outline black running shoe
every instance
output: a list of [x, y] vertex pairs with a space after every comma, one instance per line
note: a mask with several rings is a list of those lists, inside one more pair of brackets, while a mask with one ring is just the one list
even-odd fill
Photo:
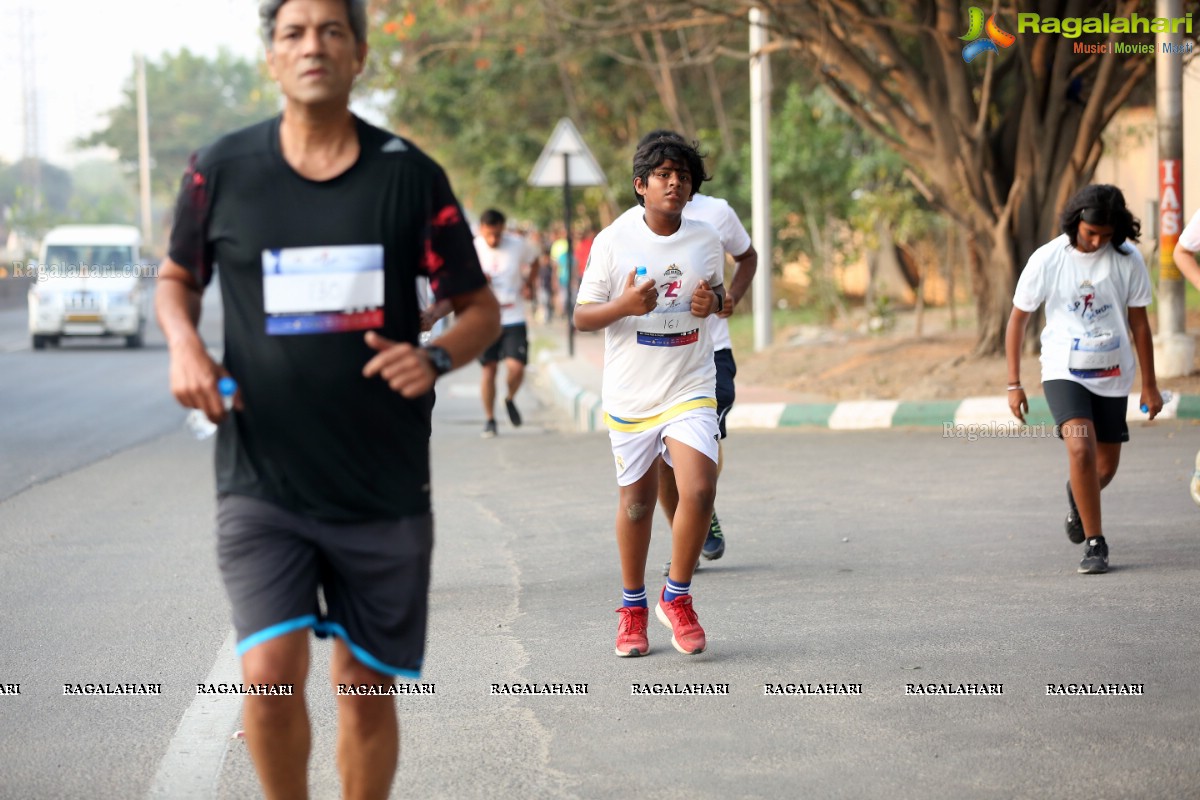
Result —
[[1073, 498], [1070, 482], [1068, 480], [1067, 487], [1067, 495], [1069, 503], [1069, 511], [1065, 520], [1065, 529], [1068, 537], [1073, 544], [1080, 544], [1086, 538], [1080, 516]]
[[1101, 574], [1108, 571], [1108, 550], [1105, 538], [1102, 536], [1089, 539], [1087, 549], [1078, 569], [1079, 574]]
[[484, 429], [481, 435], [484, 438], [494, 438], [497, 434], [497, 426], [496, 421], [493, 419], [487, 421]]
[[520, 427], [522, 424], [522, 419], [517, 407], [512, 399], [506, 399], [505, 404], [508, 415], [511, 422], [514, 427]]

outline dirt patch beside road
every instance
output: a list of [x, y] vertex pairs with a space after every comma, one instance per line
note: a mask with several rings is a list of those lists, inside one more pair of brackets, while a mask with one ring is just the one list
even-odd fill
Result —
[[[797, 326], [780, 333], [771, 347], [760, 353], [738, 352], [738, 383], [800, 392], [836, 401], [871, 399], [923, 400], [954, 400], [974, 396], [1004, 396], [1007, 376], [1003, 357], [976, 358], [971, 355], [976, 341], [973, 330], [950, 330], [937, 315], [926, 319], [925, 329], [935, 331], [921, 337], [914, 336], [911, 315], [899, 315], [895, 330], [879, 335], [811, 326]], [[1188, 395], [1200, 395], [1200, 356], [1193, 375], [1182, 378], [1159, 378], [1159, 387]], [[1038, 356], [1024, 356], [1020, 376], [1030, 395], [1041, 395]], [[1200, 312], [1191, 312], [1188, 321], [1188, 331], [1200, 331]], [[1134, 392], [1140, 391], [1140, 380], [1135, 381]], [[1026, 336], [1038, 335], [1032, 328]]]

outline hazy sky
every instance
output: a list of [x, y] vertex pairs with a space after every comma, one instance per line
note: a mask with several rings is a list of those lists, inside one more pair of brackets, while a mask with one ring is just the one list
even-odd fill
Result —
[[20, 8], [32, 8], [39, 111], [40, 155], [57, 165], [70, 166], [86, 156], [71, 150], [70, 142], [104, 126], [103, 112], [120, 103], [122, 86], [132, 76], [134, 52], [141, 49], [149, 60], [185, 47], [204, 56], [215, 55], [221, 45], [246, 58], [261, 59], [262, 48], [257, 32], [257, 1], [253, 0], [57, 0], [42, 3], [34, 0], [0, 0], [0, 158], [11, 163], [23, 155], [22, 86]]

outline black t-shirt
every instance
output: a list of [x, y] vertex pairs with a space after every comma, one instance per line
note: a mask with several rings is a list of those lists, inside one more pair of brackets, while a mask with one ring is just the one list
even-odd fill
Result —
[[225, 366], [239, 384], [245, 409], [220, 429], [216, 454], [217, 491], [261, 497], [302, 514], [333, 521], [391, 519], [428, 512], [431, 395], [409, 401], [390, 389], [380, 377], [364, 378], [360, 370], [375, 353], [363, 341], [366, 328], [392, 340], [416, 344], [420, 333], [416, 278], [427, 275], [436, 298], [444, 299], [486, 286], [470, 230], [442, 169], [413, 144], [355, 118], [362, 153], [350, 169], [329, 181], [311, 181], [294, 172], [281, 155], [278, 117], [223, 137], [194, 155], [183, 178], [168, 255], [206, 286], [218, 268], [224, 309]]

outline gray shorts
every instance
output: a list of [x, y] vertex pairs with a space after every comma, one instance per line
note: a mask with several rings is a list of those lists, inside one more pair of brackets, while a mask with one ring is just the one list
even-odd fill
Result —
[[[361, 663], [383, 674], [419, 679], [424, 653], [433, 533], [432, 514], [364, 523], [331, 523], [300, 515], [268, 502], [243, 495], [225, 494], [217, 499], [217, 553], [219, 566], [231, 604], [239, 657], [260, 643], [302, 628], [312, 628], [318, 637], [338, 636]], [[322, 610], [318, 589], [325, 602]]]

